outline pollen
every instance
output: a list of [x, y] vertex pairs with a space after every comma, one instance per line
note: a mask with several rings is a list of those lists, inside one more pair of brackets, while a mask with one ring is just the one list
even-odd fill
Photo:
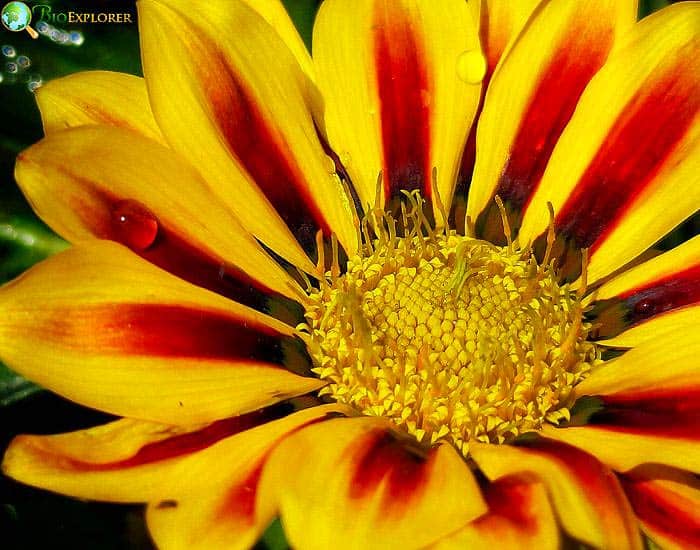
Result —
[[313, 372], [329, 383], [320, 391], [334, 400], [352, 406], [361, 414], [388, 418], [426, 446], [448, 441], [468, 457], [470, 442], [504, 443], [527, 431], [538, 430], [544, 422], [556, 423], [570, 418], [571, 391], [600, 360], [600, 352], [586, 337], [590, 326], [583, 321], [580, 294], [559, 283], [552, 261], [538, 262], [530, 250], [521, 250], [512, 242], [503, 247], [431, 225], [424, 214], [422, 198], [414, 192], [398, 221], [377, 209], [361, 222], [363, 249], [348, 261], [343, 275], [337, 265], [326, 272], [318, 287], [309, 287], [304, 323], [296, 327], [314, 363]]

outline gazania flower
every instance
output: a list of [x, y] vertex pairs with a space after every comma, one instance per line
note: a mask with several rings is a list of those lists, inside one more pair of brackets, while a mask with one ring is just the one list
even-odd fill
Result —
[[0, 289], [0, 358], [18, 372], [78, 403], [124, 417], [102, 426], [62, 435], [17, 437], [4, 455], [3, 472], [20, 481], [79, 498], [148, 504], [146, 522], [161, 548], [231, 548], [251, 546], [277, 515], [294, 548], [555, 547], [570, 539], [598, 548], [642, 548], [642, 532], [668, 548], [700, 546], [700, 447], [699, 237], [644, 262], [639, 257], [700, 205], [700, 4], [682, 2], [636, 23], [634, 0], [484, 2], [453, 0], [328, 0], [320, 7], [310, 59], [281, 5], [276, 0], [211, 2], [140, 0], [139, 15], [145, 80], [121, 74], [82, 73], [50, 83], [37, 94], [47, 136], [18, 157], [16, 179], [40, 216], [74, 245]]

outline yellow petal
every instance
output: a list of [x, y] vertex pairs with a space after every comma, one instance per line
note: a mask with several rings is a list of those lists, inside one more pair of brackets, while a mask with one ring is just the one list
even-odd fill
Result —
[[5, 474], [24, 483], [79, 498], [116, 502], [157, 502], [173, 497], [173, 482], [181, 472], [181, 465], [188, 462], [192, 453], [207, 454], [205, 450], [220, 443], [225, 438], [238, 439], [234, 436], [262, 424], [282, 415], [282, 407], [272, 408], [218, 421], [211, 424], [182, 427], [131, 419], [122, 419], [100, 426], [68, 433], [44, 436], [22, 435], [15, 438], [5, 454], [2, 467]]
[[546, 487], [563, 528], [572, 536], [585, 543], [598, 548], [642, 548], [641, 538], [632, 512], [617, 479], [607, 468], [592, 456], [568, 445], [544, 438], [536, 438], [517, 446], [503, 445], [479, 444], [469, 448], [474, 460], [490, 480], [494, 481], [510, 475], [527, 473], [534, 474]]
[[[504, 2], [500, 0], [484, 0], [480, 16], [480, 28], [479, 33], [487, 65], [486, 73], [483, 80], [481, 98], [478, 113], [475, 118], [478, 119], [482, 108], [485, 93], [494, 71], [506, 50], [510, 47], [517, 37], [528, 19], [541, 0], [520, 0], [516, 2]], [[457, 183], [453, 205], [455, 209], [455, 220], [459, 225], [464, 221], [467, 193], [473, 171], [476, 152], [476, 123], [471, 128], [463, 153], [459, 177]]]
[[684, 391], [698, 385], [700, 366], [697, 359], [700, 354], [700, 340], [694, 331], [665, 335], [647, 342], [643, 345], [630, 350], [621, 356], [602, 365], [574, 388], [575, 396], [594, 395], [612, 396], [617, 395], [626, 395], [631, 399], [634, 394], [640, 397], [648, 392], [651, 396], [655, 391], [668, 390]]
[[540, 185], [527, 210], [521, 231], [521, 243], [532, 241], [545, 231], [549, 222], [547, 203], [551, 201], [555, 212], [555, 228], [567, 249], [589, 248], [588, 281], [595, 282], [625, 265], [697, 210], [700, 198], [700, 82], [697, 77], [700, 72], [700, 4], [683, 2], [655, 13], [636, 25], [586, 89], [571, 120], [558, 143]]
[[416, 448], [392, 431], [390, 422], [377, 418], [363, 417], [331, 420], [308, 427], [289, 437], [275, 449], [262, 474], [260, 495], [278, 501], [283, 525], [291, 546], [302, 549], [349, 548], [416, 548], [434, 542], [487, 510], [471, 472], [464, 461], [451, 446], [443, 445], [426, 452]]
[[41, 113], [45, 133], [48, 134], [71, 127], [94, 124], [102, 124], [130, 129], [156, 141], [163, 142], [163, 138], [151, 111], [145, 81], [139, 77], [123, 73], [104, 71], [88, 71], [74, 74], [53, 80], [42, 86], [36, 91], [36, 97]]
[[518, 227], [523, 209], [537, 188], [558, 139], [573, 113], [579, 99], [589, 81], [602, 66], [619, 37], [634, 23], [636, 16], [636, 0], [582, 0], [574, 2], [545, 1], [541, 2], [501, 61], [490, 82], [477, 130], [477, 158], [467, 206], [468, 215], [476, 222], [478, 233], [494, 240], [502, 236], [498, 211], [493, 202], [494, 195], [499, 195], [508, 208], [514, 227]]
[[312, 85], [287, 47], [271, 26], [244, 2], [212, 2], [196, 4], [182, 0], [165, 3], [153, 0], [139, 2], [140, 37], [144, 69], [155, 116], [170, 145], [197, 167], [213, 191], [256, 237], [291, 263], [310, 271], [314, 269], [294, 235], [306, 244], [313, 243], [316, 230], [321, 228], [328, 237], [333, 231], [347, 251], [354, 252], [357, 245], [350, 202], [343, 189], [332, 161], [324, 152], [311, 117]]
[[[625, 426], [624, 417], [620, 425], [609, 424], [599, 425], [588, 425], [580, 427], [555, 428], [550, 426], [543, 427], [543, 433], [549, 437], [580, 448], [593, 455], [616, 471], [626, 472], [640, 465], [652, 463], [661, 464], [692, 471], [700, 471], [700, 459], [698, 451], [697, 419], [693, 430], [692, 423], [685, 422], [686, 437], [682, 438], [673, 433], [672, 418], [665, 426]], [[644, 416], [640, 414], [640, 421], [644, 422]]]
[[506, 476], [486, 486], [483, 491], [489, 511], [452, 535], [447, 537], [436, 544], [434, 550], [493, 548], [518, 550], [524, 548], [531, 548], [541, 550], [555, 550], [560, 548], [559, 528], [545, 489], [541, 483], [523, 476]]
[[681, 334], [667, 335], [641, 345], [600, 367], [573, 389], [575, 397], [596, 396], [604, 406], [603, 410], [593, 415], [586, 426], [561, 428], [544, 427], [544, 433], [550, 436], [587, 450], [618, 471], [625, 471], [645, 463], [657, 463], [700, 472], [700, 454], [698, 450], [698, 424], [700, 420], [700, 368], [697, 358], [700, 353], [700, 344], [694, 332], [686, 332]]
[[683, 550], [700, 547], [700, 483], [697, 477], [692, 474], [655, 466], [651, 466], [629, 476], [621, 476], [622, 485], [643, 528], [647, 534], [655, 542], [665, 549], [672, 550]]
[[262, 16], [267, 23], [273, 28], [284, 42], [294, 56], [304, 72], [313, 80], [313, 66], [310, 54], [282, 1], [278, 0], [243, 0], [248, 6]]
[[602, 344], [618, 347], [632, 347], [659, 336], [693, 329], [700, 320], [700, 237], [696, 237], [671, 250], [628, 270], [605, 284], [594, 293], [591, 311], [589, 315], [595, 324], [600, 326], [593, 335], [596, 339], [603, 339]]
[[170, 550], [203, 549], [245, 549], [251, 547], [274, 517], [277, 502], [260, 500], [258, 488], [261, 472], [272, 450], [288, 436], [309, 425], [341, 413], [345, 409], [337, 405], [325, 405], [301, 411], [284, 418], [238, 434], [190, 457], [171, 478], [169, 501], [149, 505], [147, 516], [149, 530], [158, 547]]
[[115, 240], [127, 245], [144, 258], [194, 283], [227, 295], [244, 299], [251, 284], [263, 291], [271, 291], [293, 298], [297, 298], [291, 278], [267, 254], [207, 188], [198, 173], [165, 147], [126, 129], [90, 126], [53, 133], [18, 156], [15, 174], [18, 183], [40, 217], [60, 235], [74, 243], [98, 238]]
[[321, 387], [322, 381], [295, 375], [281, 367], [293, 330], [285, 324], [183, 281], [155, 267], [118, 244], [107, 241], [95, 241], [57, 255], [41, 263], [0, 289], [0, 308], [4, 312], [0, 330], [0, 360], [24, 376], [78, 403], [119, 415], [179, 425], [205, 422], [251, 411]]
[[374, 205], [378, 174], [383, 173], [381, 201], [388, 202], [400, 196], [399, 190], [421, 189], [426, 198], [432, 197], [434, 206], [438, 207], [437, 198], [431, 191], [432, 170], [436, 167], [440, 199], [449, 208], [466, 136], [476, 111], [486, 67], [479, 43], [478, 24], [472, 4], [458, 0], [443, 0], [437, 4], [428, 0], [328, 0], [321, 5], [314, 29], [314, 60], [318, 82], [325, 100], [324, 125], [331, 145], [338, 154], [356, 189], [363, 207]]
[[485, 0], [485, 5], [481, 20], [481, 35], [484, 46], [484, 50], [490, 68], [492, 72], [510, 45], [516, 40], [526, 23], [542, 0], [521, 0], [517, 2], [506, 3], [501, 0]]

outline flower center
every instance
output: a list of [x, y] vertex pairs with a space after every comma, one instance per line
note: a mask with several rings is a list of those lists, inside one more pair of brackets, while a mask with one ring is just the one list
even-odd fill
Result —
[[329, 272], [318, 289], [310, 289], [305, 323], [297, 328], [314, 362], [313, 372], [329, 383], [321, 392], [366, 414], [388, 418], [422, 443], [432, 444], [446, 439], [467, 456], [470, 442], [503, 443], [524, 432], [538, 429], [544, 421], [568, 420], [572, 389], [601, 357], [594, 344], [585, 340], [589, 327], [582, 319], [582, 309], [578, 295], [559, 283], [551, 265], [539, 265], [530, 252], [495, 245], [450, 231], [432, 229], [422, 213], [419, 197], [414, 195], [413, 211], [403, 213], [403, 236], [396, 236], [396, 222], [387, 213], [371, 213], [374, 223], [363, 221], [364, 247], [361, 253], [349, 259], [345, 275]]

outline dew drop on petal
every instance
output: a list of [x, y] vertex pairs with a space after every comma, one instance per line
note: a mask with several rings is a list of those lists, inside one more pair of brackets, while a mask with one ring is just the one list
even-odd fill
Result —
[[485, 76], [487, 68], [486, 60], [480, 50], [467, 50], [459, 55], [457, 59], [457, 74], [462, 80], [470, 84], [477, 84], [481, 83]]
[[659, 308], [659, 304], [653, 300], [649, 298], [643, 298], [637, 302], [634, 306], [634, 313], [637, 318], [644, 319], [653, 315], [658, 312]]
[[138, 251], [143, 251], [150, 247], [156, 239], [159, 228], [157, 219], [147, 208], [137, 201], [131, 200], [123, 200], [115, 204], [112, 209], [111, 218], [113, 228], [116, 240], [124, 244], [133, 250]]
[[324, 160], [326, 167], [327, 172], [332, 175], [336, 173], [336, 167], [335, 162], [330, 156], [326, 155]]

